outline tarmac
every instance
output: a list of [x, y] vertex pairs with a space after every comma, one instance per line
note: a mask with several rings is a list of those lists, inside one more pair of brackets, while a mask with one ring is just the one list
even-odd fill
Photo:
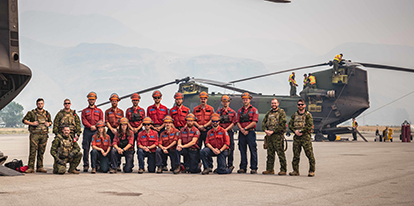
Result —
[[[399, 134], [394, 135], [394, 142], [374, 142], [374, 134], [364, 134], [369, 142], [364, 142], [360, 138], [356, 141], [330, 142], [313, 142], [316, 165], [315, 177], [307, 177], [309, 165], [306, 157], [302, 151], [300, 166], [300, 176], [261, 175], [266, 165], [266, 152], [263, 148], [263, 134], [258, 134], [258, 143], [259, 174], [237, 174], [238, 165], [240, 161], [239, 149], [235, 149], [235, 163], [236, 169], [229, 175], [174, 174], [167, 172], [160, 174], [137, 174], [138, 164], [135, 154], [135, 162], [134, 172], [129, 174], [121, 173], [114, 174], [90, 173], [55, 175], [51, 173], [53, 160], [49, 152], [53, 138], [50, 134], [44, 161], [48, 174], [35, 173], [12, 177], [0, 176], [0, 205], [116, 205], [249, 205], [414, 205], [414, 147], [414, 143], [402, 143], [399, 139]], [[23, 160], [27, 165], [29, 142], [28, 134], [20, 135], [0, 135], [0, 150], [9, 156], [8, 162], [15, 158]], [[286, 153], [288, 167], [288, 171], [292, 171], [292, 141], [290, 136]], [[276, 159], [275, 172], [279, 172], [279, 164]], [[343, 138], [352, 138], [349, 134]]]

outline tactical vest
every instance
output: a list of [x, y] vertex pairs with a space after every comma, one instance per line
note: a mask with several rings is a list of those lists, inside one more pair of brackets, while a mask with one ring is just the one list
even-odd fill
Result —
[[279, 123], [279, 119], [280, 113], [279, 114], [280, 107], [279, 110], [275, 112], [270, 112], [267, 119], [266, 125], [268, 129], [269, 130], [273, 130], [271, 131], [275, 130], [275, 129]]
[[297, 112], [295, 114], [294, 125], [294, 129], [296, 130], [300, 130], [304, 128], [305, 127], [306, 119], [306, 115], [308, 114], [307, 110], [305, 113], [301, 115]]
[[61, 136], [59, 136], [60, 145], [58, 149], [58, 154], [59, 158], [63, 158], [61, 159], [67, 158], [72, 151], [73, 149], [73, 141], [71, 137], [69, 137], [66, 139], [65, 139]]
[[224, 113], [225, 111], [223, 110], [220, 114], [220, 123], [231, 123], [230, 119], [229, 114], [227, 111], [225, 115]]
[[138, 108], [135, 114], [133, 107], [132, 109], [132, 106], [129, 110], [131, 113], [131, 120], [129, 121], [133, 122], [137, 122], [142, 121], [142, 117], [141, 116], [140, 111]]
[[[193, 129], [182, 129], [180, 133], [180, 137], [182, 141], [182, 145], [184, 145], [192, 141], [192, 139], [196, 136], [198, 131], [193, 131]], [[199, 148], [197, 144], [196, 144], [191, 147], [192, 148], [200, 149]]]
[[65, 125], [69, 126], [71, 133], [75, 133], [76, 129], [75, 114], [76, 114], [75, 111], [72, 110], [68, 113], [63, 110], [59, 110], [61, 111], [59, 112], [63, 114], [62, 118], [60, 122], [60, 126]]
[[[117, 145], [121, 148], [125, 148], [129, 143], [128, 135], [124, 134], [123, 135], [122, 139], [120, 136], [119, 139], [119, 145]], [[127, 131], [128, 134], [131, 132]], [[123, 138], [124, 137], [126, 138]]]
[[242, 107], [240, 118], [240, 123], [249, 122], [250, 122], [250, 118], [249, 116], [250, 110], [253, 108], [251, 107], [250, 106], [248, 110], [247, 113], [244, 113], [245, 109], [246, 108]]
[[35, 121], [38, 121], [39, 125], [37, 126], [32, 126], [30, 125], [28, 129], [32, 134], [47, 134], [48, 132], [48, 127], [45, 126], [45, 124], [47, 121], [47, 116], [46, 118], [47, 113], [44, 109], [43, 113], [39, 113], [36, 109], [33, 109], [32, 111], [35, 116]]

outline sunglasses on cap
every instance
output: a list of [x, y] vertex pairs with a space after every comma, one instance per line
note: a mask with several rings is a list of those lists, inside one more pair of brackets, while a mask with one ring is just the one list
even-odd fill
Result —
[[299, 106], [304, 106], [304, 104], [296, 104]]

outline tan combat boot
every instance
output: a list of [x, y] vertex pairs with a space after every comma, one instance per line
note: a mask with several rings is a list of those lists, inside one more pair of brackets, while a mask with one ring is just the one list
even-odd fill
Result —
[[272, 171], [265, 170], [267, 171], [263, 171], [262, 174], [268, 175], [269, 174], [274, 174], [274, 173], [273, 169]]
[[76, 171], [75, 169], [72, 169], [68, 170], [68, 173], [71, 174], [79, 174], [79, 171]]
[[277, 174], [280, 175], [286, 175], [286, 172], [285, 171], [281, 171]]
[[34, 169], [30, 168], [26, 170], [25, 173], [34, 173], [35, 172]]
[[314, 175], [314, 172], [309, 172], [308, 175], [310, 177], [314, 177], [315, 173]]
[[95, 174], [96, 172], [96, 168], [92, 168], [91, 173], [91, 174]]
[[290, 172], [289, 175], [292, 176], [299, 176], [300, 175], [299, 172], [293, 171], [294, 172]]
[[38, 168], [36, 171], [36, 172], [47, 173], [47, 172], [48, 171], [43, 168]]

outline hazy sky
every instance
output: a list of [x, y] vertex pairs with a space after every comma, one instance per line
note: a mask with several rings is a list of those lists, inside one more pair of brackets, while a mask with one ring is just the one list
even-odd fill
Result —
[[350, 42], [359, 42], [404, 45], [414, 46], [414, 11], [414, 1], [410, 0], [391, 1], [387, 0], [292, 0], [292, 4], [278, 4], [257, 0], [132, 0], [128, 1], [124, 0], [115, 1], [107, 0], [20, 0], [19, 7], [21, 13], [31, 10], [55, 12], [59, 13], [76, 15], [99, 14], [110, 16], [115, 18], [138, 33], [158, 42], [157, 50], [169, 50], [174, 47], [177, 52], [184, 52], [191, 48], [198, 48], [222, 43], [230, 40], [247, 38], [291, 41], [301, 44], [317, 54], [324, 54], [333, 48], [343, 43]]

